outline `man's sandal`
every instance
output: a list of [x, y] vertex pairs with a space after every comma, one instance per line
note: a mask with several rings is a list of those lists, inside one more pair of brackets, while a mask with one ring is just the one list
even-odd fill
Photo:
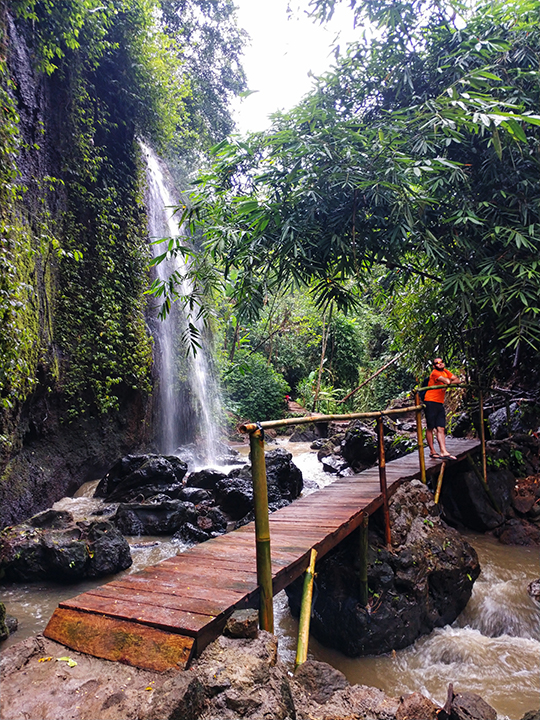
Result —
[[446, 455], [440, 455], [441, 459], [448, 460], [457, 460], [457, 457], [450, 454]]
[[430, 453], [430, 458], [435, 459], [439, 459], [442, 457], [437, 453]]

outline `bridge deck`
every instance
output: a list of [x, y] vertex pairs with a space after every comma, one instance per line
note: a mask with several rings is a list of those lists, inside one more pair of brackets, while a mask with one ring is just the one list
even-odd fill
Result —
[[[193, 654], [198, 655], [207, 644], [219, 635], [231, 613], [236, 609], [256, 606], [258, 598], [254, 522], [237, 530], [207, 541], [145, 570], [124, 577], [60, 603], [45, 631], [46, 636], [76, 650], [97, 656], [155, 670], [187, 666]], [[319, 559], [360, 525], [365, 514], [371, 514], [382, 505], [378, 469], [374, 467], [357, 475], [338, 479], [321, 490], [301, 498], [269, 516], [274, 594], [280, 591], [303, 573], [308, 565], [311, 548], [316, 548]], [[403, 481], [420, 476], [417, 452], [385, 464], [389, 498]], [[479, 441], [447, 438], [448, 450], [461, 459], [479, 446]], [[426, 469], [428, 474], [436, 472], [443, 461], [430, 459], [426, 452]]]

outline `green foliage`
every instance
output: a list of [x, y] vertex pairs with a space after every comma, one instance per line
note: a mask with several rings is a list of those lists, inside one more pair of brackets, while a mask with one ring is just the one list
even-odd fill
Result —
[[301, 381], [298, 385], [297, 391], [298, 401], [308, 412], [312, 412], [315, 404], [315, 410], [326, 414], [339, 413], [343, 413], [343, 408], [337, 402], [343, 397], [344, 391], [322, 381], [316, 399], [317, 387], [317, 371], [312, 371], [308, 376]]
[[[355, 4], [356, 11], [373, 17], [384, 30], [375, 40], [351, 46], [334, 71], [319, 79], [317, 89], [288, 115], [275, 115], [272, 131], [217, 144], [214, 169], [200, 177], [190, 216], [193, 227], [202, 225], [208, 253], [228, 277], [235, 274], [236, 315], [246, 321], [259, 315], [269, 294], [284, 293], [299, 285], [309, 288], [318, 307], [351, 310], [359, 301], [350, 279], [362, 287], [368, 274], [386, 268], [380, 285], [397, 308], [400, 288], [407, 294], [409, 281], [434, 284], [441, 308], [430, 314], [432, 295], [420, 292], [429, 305], [418, 305], [419, 317], [427, 317], [429, 346], [416, 351], [417, 336], [407, 338], [412, 357], [433, 352], [432, 341], [441, 332], [448, 349], [488, 380], [500, 358], [528, 345], [535, 354], [539, 349], [540, 221], [538, 155], [540, 90], [538, 80], [539, 0], [526, 0], [511, 5], [491, 3], [477, 8], [462, 28], [452, 24], [453, 5], [445, 3], [392, 2]], [[332, 10], [333, 2], [313, 0], [312, 7], [324, 17]]]
[[10, 5], [15, 17], [26, 20], [32, 28], [32, 36], [38, 69], [50, 75], [56, 70], [69, 51], [76, 51], [83, 45], [91, 63], [96, 64], [105, 51], [110, 48], [110, 43], [106, 38], [107, 32], [116, 11], [112, 3], [105, 4], [96, 0], [12, 0]]
[[237, 363], [228, 369], [223, 378], [226, 399], [229, 409], [238, 415], [254, 422], [280, 418], [286, 409], [284, 399], [290, 388], [281, 375], [276, 372], [263, 356], [257, 353], [250, 354], [242, 352], [238, 354]]
[[[114, 167], [107, 163], [101, 168], [100, 183], [90, 189], [75, 183], [69, 188], [69, 198], [72, 211], [66, 217], [65, 235], [68, 248], [76, 248], [83, 254], [80, 261], [65, 259], [61, 266], [61, 293], [59, 298], [57, 319], [58, 337], [65, 358], [70, 360], [65, 367], [64, 391], [72, 416], [89, 409], [103, 413], [118, 408], [119, 401], [129, 389], [150, 390], [151, 346], [145, 330], [143, 291], [147, 257], [144, 232], [144, 212], [137, 188], [135, 168]], [[80, 221], [80, 216], [91, 218], [92, 233]]]
[[179, 147], [183, 153], [191, 147], [205, 151], [211, 145], [229, 135], [234, 127], [230, 109], [230, 100], [246, 89], [246, 79], [241, 63], [242, 49], [247, 37], [245, 32], [236, 26], [235, 7], [232, 0], [161, 0], [162, 20], [165, 32], [173, 39], [180, 52], [182, 63], [180, 70], [189, 85], [190, 92], [185, 101], [187, 114], [186, 135], [175, 144], [176, 154]]

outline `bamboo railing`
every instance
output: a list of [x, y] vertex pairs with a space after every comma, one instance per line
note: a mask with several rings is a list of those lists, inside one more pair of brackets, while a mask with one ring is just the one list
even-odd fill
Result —
[[[385, 538], [387, 545], [391, 546], [391, 532], [386, 479], [383, 421], [383, 417], [397, 417], [411, 412], [415, 413], [420, 474], [422, 482], [426, 484], [426, 472], [421, 414], [424, 406], [420, 400], [419, 393], [427, 388], [420, 387], [415, 390], [415, 404], [407, 407], [371, 412], [339, 414], [313, 414], [306, 416], [243, 424], [238, 427], [239, 432], [249, 434], [251, 455], [254, 495], [256, 547], [257, 575], [260, 592], [259, 625], [262, 629], [272, 632], [274, 628], [270, 533], [269, 532], [267, 480], [264, 451], [264, 430], [294, 425], [363, 419], [376, 420], [377, 428], [379, 469], [379, 478], [383, 503]], [[480, 437], [482, 452], [482, 473], [476, 469], [492, 502], [494, 501], [487, 483], [486, 443], [483, 422], [483, 393], [480, 388]], [[466, 387], [477, 387], [470, 384], [461, 384], [430, 386], [429, 390], [443, 388], [447, 390]], [[439, 498], [446, 463], [442, 463], [436, 490], [436, 502]], [[361, 541], [362, 547], [368, 544], [365, 537]], [[311, 565], [308, 573], [312, 576], [314, 571]]]

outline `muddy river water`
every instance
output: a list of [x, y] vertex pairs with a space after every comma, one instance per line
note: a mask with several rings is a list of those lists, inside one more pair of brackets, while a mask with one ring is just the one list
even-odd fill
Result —
[[[391, 695], [420, 691], [442, 705], [445, 701], [448, 683], [452, 681], [456, 692], [472, 691], [479, 694], [496, 709], [501, 719], [519, 720], [526, 711], [540, 708], [540, 608], [527, 593], [527, 584], [540, 576], [539, 549], [503, 546], [491, 537], [468, 533], [467, 538], [478, 552], [482, 569], [468, 606], [454, 624], [437, 630], [419, 640], [410, 648], [379, 657], [349, 658], [310, 639], [310, 656], [329, 663], [343, 672], [349, 681], [377, 687]], [[43, 630], [59, 601], [76, 595], [111, 579], [104, 578], [72, 585], [60, 585], [51, 583], [15, 584], [0, 587], [0, 598], [6, 605], [7, 611], [19, 619], [19, 630], [3, 643], [3, 648]], [[134, 564], [126, 573], [131, 573], [160, 561], [188, 547], [171, 543], [169, 537], [129, 538]], [[275, 597], [276, 628], [280, 641], [280, 654], [283, 661], [292, 667], [294, 663], [297, 624], [290, 614], [284, 592]], [[328, 484], [332, 478], [322, 472], [314, 454], [304, 444], [287, 447], [295, 452], [295, 460], [312, 486]], [[78, 515], [90, 514], [98, 501], [91, 499], [94, 484], [81, 489], [77, 497], [62, 500], [55, 507], [69, 510]]]

